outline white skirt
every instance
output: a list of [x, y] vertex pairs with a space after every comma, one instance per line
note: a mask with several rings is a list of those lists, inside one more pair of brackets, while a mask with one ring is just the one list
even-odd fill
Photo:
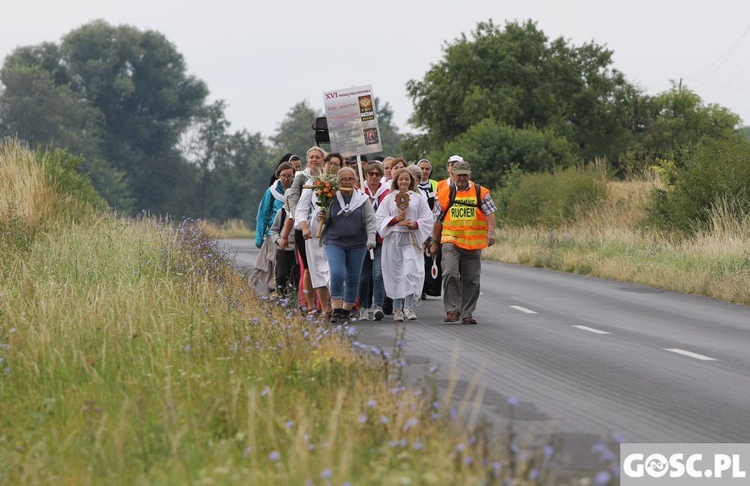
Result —
[[313, 288], [319, 288], [329, 285], [330, 275], [329, 266], [324, 246], [321, 245], [321, 239], [313, 237], [305, 241], [305, 249], [308, 262], [308, 270], [310, 274]]

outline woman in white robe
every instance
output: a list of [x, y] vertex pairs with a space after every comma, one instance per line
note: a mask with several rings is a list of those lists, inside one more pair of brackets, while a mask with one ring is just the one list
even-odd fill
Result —
[[[415, 191], [417, 182], [406, 169], [400, 169], [393, 173], [392, 189], [380, 205], [376, 213], [376, 229], [383, 239], [381, 262], [386, 294], [393, 299], [394, 321], [415, 320], [417, 317], [413, 309], [415, 297], [421, 295], [424, 276], [423, 243], [431, 234], [434, 223], [433, 217], [426, 199]], [[399, 208], [408, 200], [408, 206]]]
[[[330, 277], [329, 266], [325, 248], [321, 243], [321, 238], [316, 236], [319, 223], [318, 215], [321, 209], [313, 195], [313, 189], [305, 188], [302, 193], [296, 207], [295, 220], [299, 222], [304, 240], [305, 251], [307, 256], [308, 270], [311, 280], [313, 289], [318, 299], [321, 310], [324, 314], [328, 313], [330, 296], [328, 285]], [[314, 313], [314, 309], [309, 312]]]

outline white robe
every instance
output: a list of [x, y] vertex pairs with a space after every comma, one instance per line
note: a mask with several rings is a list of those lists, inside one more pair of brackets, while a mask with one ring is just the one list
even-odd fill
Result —
[[320, 209], [313, 197], [313, 193], [311, 189], [304, 189], [296, 206], [295, 221], [306, 220], [312, 233], [312, 237], [305, 241], [305, 250], [308, 262], [308, 266], [313, 288], [319, 288], [329, 285], [330, 275], [329, 266], [325, 249], [321, 244], [320, 238], [316, 237], [318, 225], [318, 215]]
[[393, 218], [399, 215], [400, 211], [396, 205], [395, 196], [399, 193], [395, 191], [388, 194], [377, 209], [376, 216], [376, 229], [383, 239], [381, 262], [386, 294], [393, 299], [402, 299], [409, 295], [421, 295], [425, 274], [423, 254], [423, 243], [431, 235], [434, 223], [433, 216], [426, 199], [416, 192], [409, 191], [410, 199], [406, 214], [406, 221], [415, 221], [419, 224], [416, 230], [410, 230], [405, 226], [387, 225]]

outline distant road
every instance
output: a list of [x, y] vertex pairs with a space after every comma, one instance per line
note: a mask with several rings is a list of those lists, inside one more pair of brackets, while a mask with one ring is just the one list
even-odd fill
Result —
[[[534, 434], [552, 431], [565, 442], [565, 449], [576, 467], [590, 467], [590, 446], [617, 432], [629, 442], [750, 442], [750, 307], [732, 304], [637, 285], [496, 262], [482, 262], [482, 293], [475, 316], [480, 323], [475, 326], [443, 323], [442, 300], [431, 297], [416, 309], [419, 319], [406, 324], [405, 354], [412, 378], [424, 376], [431, 365], [439, 365], [440, 386], [446, 390], [452, 373], [458, 380], [454, 396], [460, 399], [476, 377], [484, 390], [480, 412], [491, 422], [501, 426], [507, 422], [509, 397], [519, 400], [513, 415], [518, 428]], [[384, 321], [355, 323], [360, 343], [390, 348], [398, 328], [388, 315]], [[241, 267], [252, 266], [257, 252], [251, 240], [224, 240], [223, 244], [236, 250], [236, 264]]]

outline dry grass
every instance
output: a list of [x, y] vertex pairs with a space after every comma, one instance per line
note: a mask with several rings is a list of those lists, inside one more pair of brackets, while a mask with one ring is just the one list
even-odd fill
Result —
[[249, 239], [255, 236], [254, 231], [249, 228], [247, 224], [241, 220], [230, 220], [226, 222], [216, 222], [203, 220], [199, 222], [199, 226], [208, 234], [217, 239]]
[[633, 282], [681, 292], [707, 296], [731, 302], [750, 304], [750, 218], [736, 218], [725, 204], [713, 209], [712, 230], [687, 238], [679, 238], [643, 228], [640, 223], [644, 220], [651, 191], [660, 185], [658, 178], [643, 178], [629, 181], [613, 181], [608, 183], [606, 202], [597, 210], [567, 227], [555, 230], [540, 228], [500, 228], [498, 244], [484, 252], [485, 258], [590, 275], [615, 280]]
[[50, 217], [53, 207], [55, 196], [54, 192], [47, 183], [43, 167], [36, 163], [34, 154], [26, 149], [17, 141], [0, 143], [0, 224], [7, 225], [12, 223], [27, 228], [33, 228]]

